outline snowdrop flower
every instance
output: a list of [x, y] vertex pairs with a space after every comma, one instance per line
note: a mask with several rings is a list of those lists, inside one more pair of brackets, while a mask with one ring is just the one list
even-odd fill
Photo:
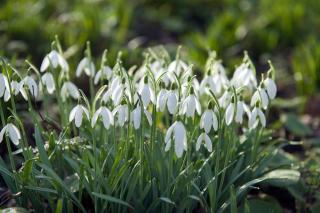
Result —
[[13, 144], [17, 146], [19, 143], [20, 138], [21, 140], [21, 135], [17, 127], [11, 123], [8, 123], [8, 124], [4, 126], [0, 133], [0, 144], [3, 140], [4, 133], [5, 134], [7, 134], [12, 142], [13, 142]]
[[200, 121], [200, 128], [205, 130], [206, 133], [209, 133], [212, 127], [216, 132], [218, 129], [218, 120], [216, 115], [212, 109], [207, 109], [202, 115]]
[[245, 112], [249, 111], [248, 110], [248, 108], [241, 99], [241, 97], [240, 96], [240, 100], [237, 101], [237, 104], [234, 103], [233, 100], [231, 101], [226, 110], [225, 114], [226, 124], [229, 125], [231, 124], [234, 119], [236, 123], [242, 124], [243, 120], [244, 111]]
[[266, 119], [264, 114], [260, 108], [256, 107], [253, 108], [255, 109], [253, 109], [249, 118], [249, 120], [248, 125], [250, 129], [256, 128], [259, 123], [264, 127], [266, 126]]
[[229, 89], [227, 90], [226, 90], [218, 100], [220, 107], [225, 108], [230, 104], [232, 96], [232, 94]]
[[80, 95], [78, 88], [71, 82], [65, 82], [62, 87], [61, 90], [61, 96], [63, 101], [65, 101], [67, 97], [71, 96], [74, 99], [79, 99]]
[[164, 86], [169, 86], [170, 82], [170, 79], [167, 73], [166, 72], [165, 68], [163, 66], [163, 62], [157, 61], [154, 62], [150, 64], [150, 68], [152, 71], [154, 75], [155, 80], [158, 81], [161, 76], [161, 82], [162, 82], [166, 85]]
[[250, 110], [248, 106], [243, 102], [241, 96], [239, 101], [238, 99], [237, 106], [235, 119], [235, 123], [236, 122], [240, 124], [244, 123], [243, 122], [243, 118], [245, 111], [249, 117], [250, 115]]
[[[156, 81], [158, 81], [161, 76], [161, 82], [165, 83], [166, 86], [169, 86], [170, 80], [167, 73], [165, 73], [166, 71], [164, 67], [163, 68], [164, 61], [160, 60], [156, 60], [149, 65], [149, 67]], [[148, 71], [148, 67], [145, 65], [144, 65], [134, 74], [133, 78], [133, 82], [137, 82], [142, 79], [143, 79], [145, 75]]]
[[190, 75], [187, 80], [183, 83], [182, 82], [181, 89], [182, 97], [186, 97], [188, 92], [188, 88], [193, 88], [194, 93], [198, 96], [198, 94], [200, 94], [202, 93], [199, 93], [200, 87], [200, 85], [197, 79], [196, 78], [192, 78], [192, 80]]
[[[172, 90], [168, 90], [167, 92], [167, 96], [165, 100], [164, 100], [167, 104], [167, 106], [169, 113], [173, 115], [174, 114], [176, 113], [178, 106], [178, 93], [176, 89], [174, 89], [175, 86], [172, 87], [174, 88]], [[176, 84], [172, 84], [174, 85]]]
[[[157, 111], [159, 111], [163, 112], [165, 108], [165, 106], [167, 106], [169, 113], [173, 115], [174, 114], [176, 113], [178, 105], [178, 92], [176, 89], [176, 85], [174, 82], [172, 85], [172, 89], [170, 90], [164, 89], [162, 88], [158, 94], [157, 101]], [[161, 88], [161, 85], [160, 86]]]
[[[108, 90], [106, 91], [102, 97], [102, 101], [103, 103], [107, 103], [112, 96], [112, 94], [119, 85], [120, 83], [121, 85], [121, 80], [119, 76], [115, 76], [111, 81], [111, 83], [109, 87], [108, 85]], [[119, 98], [121, 98], [120, 96]]]
[[231, 81], [233, 86], [234, 86], [237, 88], [243, 87], [243, 86], [247, 87], [251, 90], [257, 87], [257, 82], [256, 77], [253, 70], [249, 68], [249, 64], [247, 63], [243, 63], [237, 68], [236, 69], [233, 75], [233, 77]]
[[0, 74], [0, 96], [1, 98], [4, 94], [6, 89], [6, 85], [8, 82], [7, 78], [1, 73]]
[[[16, 97], [20, 92], [21, 94], [25, 100], [28, 100], [28, 97], [26, 92], [23, 86], [23, 82], [22, 80], [19, 84], [17, 81], [12, 81], [10, 84], [12, 92]], [[9, 91], [9, 87], [5, 92], [6, 93], [5, 96], [5, 101], [8, 101], [11, 96]]]
[[148, 78], [146, 77], [145, 76], [144, 80], [143, 84], [142, 82], [139, 91], [140, 97], [141, 95], [142, 102], [145, 108], [149, 106], [149, 105], [151, 101], [154, 105], [156, 103], [155, 99], [155, 95], [153, 90], [148, 82]]
[[225, 114], [225, 116], [226, 124], [229, 125], [232, 123], [234, 117], [235, 111], [235, 104], [232, 102], [231, 101], [227, 108]]
[[201, 114], [201, 106], [199, 101], [197, 97], [195, 96], [193, 88], [191, 88], [190, 95], [183, 101], [181, 111], [181, 115], [187, 114], [185, 115], [188, 117], [194, 117], [195, 112], [196, 110], [199, 115]]
[[197, 140], [196, 145], [196, 151], [198, 151], [199, 150], [202, 143], [204, 142], [204, 145], [206, 149], [210, 152], [212, 152], [212, 143], [210, 137], [205, 133], [201, 133]]
[[72, 122], [74, 119], [76, 127], [79, 128], [81, 126], [83, 118], [83, 114], [85, 114], [85, 115], [89, 121], [89, 112], [85, 107], [81, 105], [78, 105], [74, 107], [71, 111], [69, 117], [69, 122]]
[[114, 125], [114, 117], [111, 111], [106, 107], [100, 107], [94, 114], [92, 118], [91, 125], [93, 127], [95, 126], [97, 122], [99, 117], [103, 118], [102, 119], [103, 124], [106, 129], [109, 129], [110, 125]]
[[36, 98], [38, 95], [38, 86], [34, 79], [32, 77], [28, 76], [27, 76], [22, 80], [22, 84], [24, 85], [28, 85], [27, 86], [30, 92], [30, 94]]
[[156, 106], [157, 106], [157, 111], [163, 112], [165, 108], [167, 99], [168, 91], [165, 89], [161, 88], [160, 92], [158, 94]]
[[56, 88], [55, 89], [55, 84], [53, 76], [51, 73], [48, 72], [46, 73], [41, 77], [41, 82], [42, 80], [43, 85], [45, 85], [49, 94], [53, 94], [53, 92], [54, 92]]
[[168, 67], [168, 71], [170, 74], [175, 73], [179, 77], [182, 72], [187, 70], [188, 68], [187, 64], [183, 61], [179, 59], [180, 60], [175, 60], [170, 63]]
[[229, 81], [225, 73], [225, 70], [223, 66], [220, 61], [217, 61], [212, 65], [211, 70], [211, 76], [210, 76], [207, 78], [205, 83], [208, 84], [211, 90], [215, 95], [219, 95], [222, 93], [223, 89], [229, 85]]
[[[133, 123], [135, 129], [139, 129], [141, 124], [141, 117], [142, 115], [141, 110], [141, 106], [138, 104], [136, 108], [132, 111], [131, 116]], [[151, 127], [152, 123], [152, 117], [149, 111], [147, 111], [144, 107], [143, 111], [144, 109], [144, 115], [145, 113], [148, 122]]]
[[165, 138], [165, 142], [166, 146], [165, 147], [165, 151], [166, 151], [170, 150], [171, 146], [171, 141], [173, 137], [174, 143], [174, 148], [176, 155], [178, 158], [182, 157], [183, 151], [185, 150], [186, 152], [187, 148], [187, 142], [186, 131], [184, 126], [182, 122], [178, 121], [175, 121], [169, 128], [167, 131]]
[[10, 87], [7, 77], [1, 74], [0, 75], [0, 97], [4, 97], [4, 101], [6, 102], [10, 99], [11, 95], [10, 91]]
[[117, 116], [117, 122], [115, 123], [121, 127], [123, 127], [125, 122], [128, 121], [129, 116], [128, 109], [128, 105], [126, 103], [122, 103], [122, 104], [117, 106], [112, 112], [112, 113], [116, 119], [116, 114]]
[[[126, 86], [126, 80], [127, 79], [123, 78], [121, 83], [117, 85], [111, 85], [111, 92], [112, 90], [111, 98], [114, 104], [115, 105], [119, 105], [120, 102], [125, 92]], [[113, 88], [115, 89], [112, 89]]]
[[41, 72], [43, 72], [48, 69], [50, 65], [55, 69], [56, 68], [59, 66], [60, 66], [62, 70], [67, 71], [69, 70], [69, 67], [67, 62], [56, 50], [52, 50], [49, 54], [46, 55], [42, 62], [40, 69]]
[[112, 75], [112, 69], [108, 66], [103, 66], [96, 74], [94, 80], [94, 84], [97, 85], [99, 83], [100, 79], [110, 79]]
[[93, 77], [95, 74], [95, 67], [94, 63], [89, 59], [90, 58], [84, 57], [79, 63], [76, 70], [76, 76], [79, 77], [80, 77], [83, 71], [84, 71], [87, 76], [89, 76]]
[[113, 89], [109, 88], [108, 89], [103, 95], [101, 99], [103, 103], [107, 103], [110, 99], [112, 95], [112, 90]]
[[263, 82], [264, 85], [266, 89], [268, 95], [271, 100], [272, 100], [276, 97], [277, 89], [276, 85], [273, 79], [272, 79], [268, 77], [269, 78], [266, 78]]
[[263, 109], [267, 109], [269, 102], [269, 100], [266, 90], [260, 87], [255, 91], [255, 92], [252, 97], [250, 105], [254, 107], [259, 100], [261, 104], [263, 108]]

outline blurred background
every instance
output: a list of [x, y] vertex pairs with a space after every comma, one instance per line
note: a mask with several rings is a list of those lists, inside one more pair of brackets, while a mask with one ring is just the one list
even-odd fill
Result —
[[155, 1], [141, 0], [70, 0], [66, 1], [46, 0], [2, 0], [0, 4], [0, 54], [8, 58], [17, 67], [21, 66], [26, 57], [39, 67], [43, 58], [50, 50], [54, 36], [58, 35], [72, 68], [82, 58], [86, 40], [91, 42], [94, 56], [100, 57], [104, 49], [108, 49], [111, 67], [118, 51], [122, 51], [125, 65], [141, 64], [145, 48], [163, 44], [173, 56], [178, 45], [182, 45], [184, 58], [195, 65], [197, 72], [201, 71], [210, 50], [216, 50], [231, 76], [235, 65], [241, 63], [244, 50], [248, 51], [258, 70], [262, 72], [268, 69], [268, 59], [272, 61], [277, 71], [276, 81], [279, 88], [278, 98], [274, 103], [271, 112], [272, 127], [276, 130], [274, 135], [284, 141], [283, 152], [299, 165], [303, 175], [301, 186], [290, 189], [285, 201], [279, 201], [283, 205], [296, 209], [309, 208], [320, 208], [320, 88], [320, 4], [319, 0], [190, 0], [159, 0]]

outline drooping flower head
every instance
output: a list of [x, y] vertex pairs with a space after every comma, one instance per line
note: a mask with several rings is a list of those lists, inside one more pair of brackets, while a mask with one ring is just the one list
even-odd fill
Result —
[[63, 101], [64, 101], [70, 96], [74, 99], [79, 99], [80, 97], [80, 93], [77, 87], [76, 86], [76, 85], [71, 82], [65, 82], [62, 87], [61, 90], [61, 96]]
[[73, 108], [70, 113], [69, 118], [69, 122], [72, 122], [74, 120], [76, 127], [78, 127], [78, 129], [81, 125], [83, 120], [83, 116], [84, 114], [88, 121], [89, 119], [89, 113], [88, 109], [83, 106], [78, 104], [78, 105]]
[[93, 128], [96, 124], [99, 118], [100, 117], [101, 117], [103, 124], [106, 129], [109, 129], [110, 125], [114, 125], [114, 117], [111, 111], [106, 107], [103, 106], [99, 108], [94, 114], [91, 121], [91, 125]]
[[62, 70], [67, 71], [69, 70], [69, 67], [67, 61], [63, 58], [64, 57], [55, 50], [53, 50], [48, 54], [47, 54], [43, 60], [41, 65], [40, 70], [42, 72], [46, 71], [50, 66], [54, 68], [55, 70], [59, 65]]
[[173, 138], [174, 144], [174, 148], [176, 155], [178, 158], [182, 157], [184, 151], [187, 151], [187, 141], [186, 130], [182, 122], [180, 121], [175, 121], [169, 128], [167, 131], [165, 138], [165, 151], [169, 151], [171, 147], [172, 140]]
[[6, 133], [10, 139], [13, 143], [15, 146], [19, 145], [19, 142], [21, 138], [21, 135], [19, 130], [14, 124], [10, 123], [9, 123], [3, 127], [0, 133], [0, 144], [3, 140], [3, 138]]

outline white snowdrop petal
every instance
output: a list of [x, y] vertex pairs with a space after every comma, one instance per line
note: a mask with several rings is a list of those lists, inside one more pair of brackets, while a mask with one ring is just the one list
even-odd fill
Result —
[[150, 89], [148, 85], [146, 83], [143, 87], [140, 96], [141, 94], [141, 98], [144, 106], [147, 107], [149, 105], [151, 98]]
[[84, 69], [87, 65], [88, 61], [88, 60], [86, 57], [82, 59], [79, 63], [76, 70], [76, 77], [80, 77], [80, 76], [82, 73]]
[[92, 117], [91, 122], [91, 127], [93, 128], [95, 126], [101, 112], [101, 108], [99, 108], [94, 114]]
[[103, 103], [106, 103], [110, 100], [112, 93], [111, 89], [108, 89], [104, 94], [101, 99]]
[[167, 104], [168, 110], [170, 114], [174, 114], [175, 113], [178, 101], [177, 99], [178, 99], [176, 95], [176, 94], [173, 93], [175, 92], [170, 92], [170, 94], [168, 96]]
[[270, 99], [274, 99], [276, 97], [277, 89], [276, 85], [273, 79], [269, 78], [267, 78], [264, 82], [265, 85], [267, 90], [268, 95]]
[[49, 53], [48, 57], [49, 55], [49, 59], [51, 64], [54, 68], [58, 68], [57, 67], [59, 63], [59, 55], [58, 57], [59, 53], [55, 50], [53, 50]]
[[189, 117], [193, 117], [196, 109], [196, 105], [195, 107], [196, 103], [195, 98], [193, 95], [188, 97], [190, 98], [187, 100], [186, 101], [185, 108], [186, 108], [185, 112], [188, 118]]
[[69, 121], [70, 123], [73, 119], [74, 120], [77, 109], [78, 111], [78, 106], [77, 106], [73, 108], [70, 113], [69, 117]]
[[152, 117], [150, 112], [146, 110], [144, 110], [144, 112], [146, 116], [148, 122], [151, 127], [152, 124]]
[[253, 106], [251, 107], [255, 106], [255, 105], [259, 99], [260, 98], [259, 93], [259, 92], [260, 91], [256, 90], [251, 99], [250, 106]]
[[235, 121], [241, 124], [243, 121], [243, 114], [244, 110], [243, 107], [243, 103], [244, 102], [241, 101], [237, 102], [237, 110], [236, 114]]
[[79, 127], [81, 126], [83, 118], [83, 111], [81, 107], [78, 107], [75, 113], [75, 117], [74, 118], [76, 127], [80, 128]]
[[159, 111], [163, 112], [165, 108], [166, 102], [167, 93], [166, 90], [162, 89], [161, 89], [158, 95], [157, 102], [157, 107], [158, 111]]
[[24, 78], [23, 81], [24, 84], [27, 84], [29, 90], [31, 95], [35, 97], [39, 96], [38, 95], [38, 86], [34, 79], [29, 76], [28, 76]]
[[50, 73], [45, 73], [42, 77], [42, 81], [43, 83], [46, 87], [49, 94], [52, 94], [55, 90], [55, 85], [53, 75]]
[[258, 113], [259, 119], [261, 123], [261, 124], [264, 128], [266, 125], [266, 119], [264, 114], [259, 108]]
[[175, 126], [174, 132], [175, 146], [175, 152], [178, 158], [182, 157], [182, 156], [184, 149], [184, 144], [186, 136], [186, 132], [184, 127], [182, 123], [181, 122], [177, 122]]
[[78, 88], [73, 84], [71, 83], [69, 84], [68, 85], [68, 91], [72, 98], [77, 99], [81, 96], [80, 95]]
[[169, 140], [171, 140], [172, 133], [174, 129], [176, 122], [175, 122], [168, 128], [165, 138], [165, 143], [168, 143]]
[[219, 130], [218, 129], [218, 120], [216, 115], [213, 111], [212, 113], [212, 124], [215, 131]]
[[133, 111], [133, 119], [134, 127], [135, 129], [139, 129], [140, 128], [141, 120], [141, 108], [138, 104], [137, 108]]
[[261, 89], [259, 90], [260, 94], [262, 107], [265, 109], [267, 109], [269, 102], [269, 101], [266, 91], [263, 89]]
[[201, 107], [200, 103], [198, 99], [195, 99], [196, 106], [196, 110], [199, 116], [201, 113]]
[[101, 107], [101, 111], [100, 115], [102, 116], [102, 120], [105, 128], [108, 129], [109, 129], [110, 125], [113, 125], [113, 116], [109, 109], [105, 107]]
[[171, 147], [171, 139], [169, 139], [165, 145], [165, 152], [169, 151]]
[[248, 125], [250, 129], [255, 128], [255, 127], [257, 123], [257, 108], [255, 107], [252, 111], [250, 116], [249, 118]]
[[11, 96], [10, 92], [8, 88], [6, 88], [4, 95], [4, 101], [7, 102], [9, 101], [7, 100], [9, 100]]
[[247, 115], [247, 117], [250, 117], [251, 113], [250, 108], [248, 107], [249, 106], [244, 103], [243, 104], [243, 108], [245, 112]]
[[66, 60], [59, 54], [58, 57], [58, 62], [61, 67], [61, 69], [65, 71], [69, 71], [69, 66]]
[[118, 85], [115, 89], [114, 91], [113, 89], [112, 95], [111, 97], [114, 103], [114, 105], [118, 105], [120, 103], [123, 93], [123, 91], [122, 84]]
[[0, 144], [3, 140], [3, 137], [6, 132], [7, 126], [8, 125], [4, 126], [0, 132]]
[[205, 113], [203, 115], [203, 127], [206, 133], [209, 133], [211, 129], [212, 123], [212, 117], [211, 110], [209, 111], [205, 111]]
[[5, 79], [3, 78], [5, 78], [0, 72], [0, 96], [1, 98], [4, 94], [5, 90]]
[[94, 78], [94, 83], [96, 86], [99, 82], [102, 74], [100, 69], [96, 74]]
[[108, 108], [107, 110], [107, 115], [109, 119], [111, 125], [114, 125], [114, 117], [112, 113]]
[[89, 120], [89, 116], [90, 117], [88, 109], [82, 106], [81, 105], [82, 110], [85, 114], [88, 120]]
[[200, 149], [203, 138], [203, 134], [204, 133], [200, 134], [197, 140], [196, 145], [196, 151], [200, 151], [198, 150]]
[[208, 151], [211, 152], [212, 152], [212, 144], [211, 140], [208, 135], [204, 133], [204, 137], [205, 145]]
[[40, 71], [43, 72], [48, 69], [48, 68], [50, 64], [49, 56], [47, 56], [49, 55], [45, 56], [45, 58], [44, 58], [40, 67]]
[[15, 145], [17, 146], [19, 143], [20, 138], [21, 140], [21, 136], [19, 131], [17, 127], [12, 124], [8, 124], [7, 131], [9, 132], [9, 136], [14, 145]]
[[229, 126], [232, 122], [234, 115], [234, 104], [232, 103], [230, 103], [226, 110], [225, 117], [227, 126], [228, 124]]

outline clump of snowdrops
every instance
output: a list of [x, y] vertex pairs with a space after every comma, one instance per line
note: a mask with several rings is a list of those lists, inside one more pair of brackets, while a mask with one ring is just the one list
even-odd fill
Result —
[[[40, 68], [26, 61], [29, 68], [26, 72], [17, 70], [3, 59], [0, 78], [1, 116], [2, 126], [0, 136], [0, 142], [6, 142], [10, 165], [9, 167], [1, 157], [1, 174], [19, 206], [37, 210], [66, 211], [125, 212], [129, 211], [144, 212], [162, 211], [166, 212], [179, 211], [192, 211], [198, 209], [215, 212], [233, 209], [242, 204], [246, 194], [253, 185], [265, 180], [265, 173], [271, 170], [266, 164], [273, 154], [270, 132], [265, 129], [267, 125], [266, 115], [271, 102], [276, 96], [277, 89], [274, 79], [274, 70], [271, 64], [269, 70], [257, 78], [255, 68], [246, 52], [241, 63], [235, 70], [231, 78], [227, 77], [226, 71], [221, 61], [217, 59], [215, 52], [211, 52], [200, 77], [193, 73], [193, 66], [182, 59], [179, 48], [174, 59], [170, 59], [169, 55], [163, 48], [149, 49], [141, 66], [134, 66], [128, 69], [123, 66], [120, 52], [115, 62], [107, 61], [107, 50], [103, 54], [99, 64], [92, 56], [89, 43], [84, 53], [84, 57], [74, 70], [70, 68], [58, 40], [52, 43], [52, 49], [44, 58]], [[25, 120], [32, 120], [33, 137], [27, 137]], [[76, 87], [79, 78], [87, 80], [89, 89]], [[18, 110], [17, 104], [23, 105], [25, 100], [29, 111]], [[35, 140], [35, 146], [29, 145]], [[8, 108], [10, 115], [5, 114]]]

